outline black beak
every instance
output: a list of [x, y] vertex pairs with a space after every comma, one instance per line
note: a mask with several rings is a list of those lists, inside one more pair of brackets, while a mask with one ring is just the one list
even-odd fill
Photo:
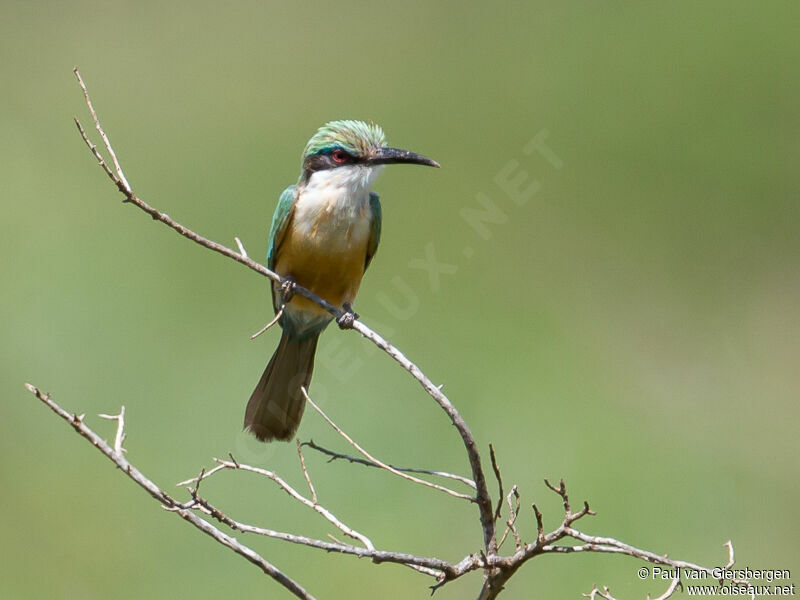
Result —
[[368, 160], [368, 163], [373, 165], [405, 163], [429, 166], [439, 168], [440, 166], [436, 161], [410, 151], [393, 148], [382, 147], [373, 153]]

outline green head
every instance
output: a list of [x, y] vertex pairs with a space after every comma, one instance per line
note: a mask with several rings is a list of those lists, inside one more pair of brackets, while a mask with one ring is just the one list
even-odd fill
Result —
[[318, 171], [347, 167], [359, 167], [369, 169], [380, 165], [400, 163], [416, 164], [439, 167], [437, 162], [410, 151], [387, 147], [383, 130], [376, 124], [353, 120], [338, 120], [326, 123], [310, 139], [303, 152], [303, 171], [300, 181], [308, 181], [313, 174]]

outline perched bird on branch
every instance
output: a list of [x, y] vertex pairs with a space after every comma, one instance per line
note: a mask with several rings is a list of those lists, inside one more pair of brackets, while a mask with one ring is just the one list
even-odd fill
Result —
[[439, 167], [437, 162], [413, 152], [387, 147], [383, 130], [377, 125], [360, 121], [344, 120], [329, 122], [318, 130], [305, 146], [301, 173], [297, 184], [289, 186], [280, 196], [272, 220], [266, 266], [283, 278], [272, 285], [273, 306], [283, 331], [279, 344], [247, 404], [244, 427], [262, 441], [289, 440], [298, 429], [306, 401], [299, 388], [308, 386], [311, 379], [318, 337], [332, 319], [331, 314], [309, 299], [293, 293], [296, 284], [304, 287], [342, 310], [343, 314], [337, 321], [341, 328], [351, 327], [357, 317], [352, 308], [361, 280], [377, 249], [381, 232], [381, 204], [371, 186], [386, 164], [406, 163]]

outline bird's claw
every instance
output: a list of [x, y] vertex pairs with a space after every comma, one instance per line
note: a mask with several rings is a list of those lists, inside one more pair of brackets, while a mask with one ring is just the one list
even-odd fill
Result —
[[280, 287], [283, 304], [287, 304], [291, 300], [295, 293], [295, 289], [297, 285], [295, 280], [292, 276], [281, 277]]
[[344, 311], [336, 320], [337, 325], [343, 330], [348, 329], [352, 329], [355, 321], [361, 316], [354, 312], [350, 304], [345, 302], [343, 305]]

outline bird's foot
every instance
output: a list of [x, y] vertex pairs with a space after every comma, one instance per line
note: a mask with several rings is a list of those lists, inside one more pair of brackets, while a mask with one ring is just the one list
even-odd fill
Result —
[[297, 285], [296, 281], [293, 277], [289, 276], [281, 277], [280, 286], [282, 300], [283, 304], [287, 304], [293, 297], [295, 293], [295, 289]]
[[337, 318], [336, 322], [340, 329], [352, 329], [355, 321], [361, 316], [352, 310], [352, 306], [348, 303], [343, 303], [344, 313]]

